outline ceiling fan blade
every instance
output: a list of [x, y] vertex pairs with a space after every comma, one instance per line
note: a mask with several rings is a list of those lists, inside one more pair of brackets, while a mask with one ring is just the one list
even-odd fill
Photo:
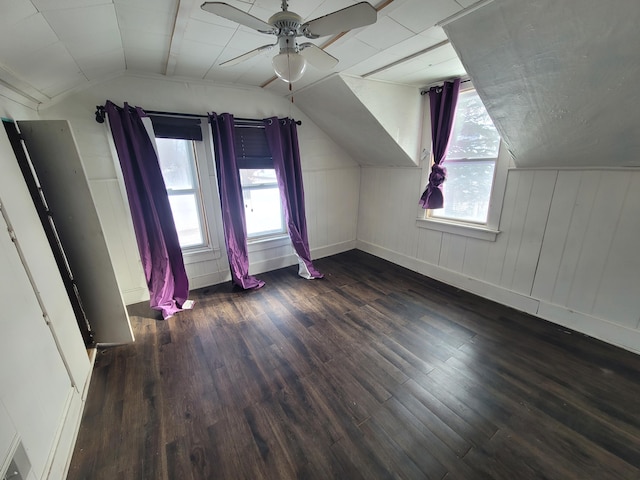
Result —
[[320, 70], [330, 70], [338, 64], [338, 59], [331, 55], [312, 43], [304, 43], [299, 45], [300, 53], [311, 65]]
[[316, 38], [328, 35], [336, 34], [360, 27], [375, 23], [377, 19], [377, 10], [367, 2], [361, 2], [354, 5], [334, 12], [310, 21], [302, 25], [301, 30], [306, 37], [311, 38]]
[[201, 9], [242, 25], [249, 27], [262, 33], [267, 33], [271, 34], [276, 32], [276, 30], [272, 25], [237, 8], [222, 2], [206, 2], [201, 5]]
[[220, 64], [220, 66], [232, 66], [238, 64], [272, 48], [278, 44], [270, 44], [268, 45], [264, 45], [255, 49], [245, 53], [239, 56], [235, 57]]

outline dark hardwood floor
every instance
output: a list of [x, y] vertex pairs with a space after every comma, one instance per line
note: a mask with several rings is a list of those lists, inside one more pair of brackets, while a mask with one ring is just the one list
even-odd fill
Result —
[[314, 262], [327, 278], [308, 282], [298, 277], [296, 266], [258, 276], [268, 283], [259, 291], [241, 292], [226, 284], [193, 292], [194, 309], [163, 322], [150, 317], [142, 305], [131, 308], [136, 344], [99, 351], [68, 479], [76, 479], [378, 479], [640, 479], [640, 356], [457, 290], [361, 252], [353, 251]]

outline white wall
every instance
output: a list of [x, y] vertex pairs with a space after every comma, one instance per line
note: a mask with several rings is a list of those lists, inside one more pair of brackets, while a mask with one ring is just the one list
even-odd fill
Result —
[[[4, 215], [0, 220], [0, 299], [2, 306], [0, 321], [0, 475], [20, 443], [24, 447], [31, 466], [30, 473], [22, 472], [28, 479], [44, 478], [59, 479], [64, 477], [70, 459], [82, 412], [91, 366], [74, 315], [52, 254], [5, 132], [3, 125], [0, 132], [0, 199]], [[0, 89], [0, 112], [3, 117], [19, 119], [37, 119], [37, 113], [28, 107], [29, 101], [18, 102], [10, 99], [17, 97]], [[9, 223], [15, 233], [15, 243], [11, 241], [8, 230]], [[19, 254], [16, 244], [23, 254], [24, 264]]]
[[[141, 268], [132, 226], [109, 147], [107, 125], [94, 122], [95, 106], [104, 104], [107, 99], [121, 105], [125, 102], [151, 110], [182, 112], [204, 114], [211, 111], [233, 113], [236, 117], [263, 118], [271, 116], [289, 116], [303, 121], [298, 129], [306, 200], [308, 231], [312, 256], [316, 258], [355, 248], [360, 167], [304, 114], [287, 100], [258, 88], [215, 85], [210, 82], [187, 82], [159, 77], [140, 76], [128, 74], [91, 87], [41, 111], [42, 118], [69, 120], [73, 128], [106, 237], [124, 299], [127, 304], [148, 300], [148, 294]], [[230, 280], [226, 254], [221, 247], [217, 258], [186, 264], [191, 289]], [[296, 260], [291, 247], [287, 244], [250, 253], [250, 272], [256, 273], [295, 264]], [[214, 197], [216, 244], [224, 248], [224, 239], [222, 234], [219, 201]], [[209, 180], [215, 189], [215, 170], [211, 164]]]
[[421, 169], [362, 168], [357, 247], [416, 271], [633, 351], [640, 353], [640, 256], [637, 249], [640, 232], [640, 170], [509, 170], [498, 239], [492, 242], [420, 228], [415, 223], [424, 174]]

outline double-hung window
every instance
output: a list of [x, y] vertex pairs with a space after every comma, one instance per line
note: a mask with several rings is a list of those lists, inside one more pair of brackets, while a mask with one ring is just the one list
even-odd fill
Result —
[[209, 231], [203, 195], [208, 185], [206, 175], [202, 182], [200, 159], [204, 162], [205, 157], [201, 122], [201, 118], [159, 116], [151, 115], [160, 166], [164, 180], [181, 247], [184, 253], [200, 251], [211, 247], [211, 236]]
[[179, 239], [182, 249], [201, 247], [207, 244], [207, 237], [197, 168], [194, 141], [182, 139], [164, 138], [156, 138], [159, 160]]
[[284, 235], [286, 230], [280, 198], [280, 194], [272, 159], [268, 146], [264, 128], [260, 125], [235, 125], [235, 147], [244, 203], [247, 235], [249, 241]]
[[495, 169], [499, 151], [500, 137], [478, 95], [474, 89], [460, 92], [457, 104], [455, 118], [444, 164], [447, 170], [447, 178], [443, 185], [444, 189], [444, 208], [430, 211], [432, 217], [444, 218], [480, 224], [485, 224], [487, 219]]
[[[506, 170], [505, 159], [500, 156], [501, 139], [476, 91], [470, 88], [459, 93], [454, 122], [446, 155], [443, 165], [447, 171], [447, 178], [443, 184], [444, 208], [426, 211], [426, 220], [431, 222], [418, 222], [418, 226], [462, 234], [469, 233], [479, 238], [495, 239], [499, 218], [499, 207], [503, 192], [496, 192], [495, 188], [504, 189], [506, 178]], [[497, 206], [492, 215], [491, 206]]]

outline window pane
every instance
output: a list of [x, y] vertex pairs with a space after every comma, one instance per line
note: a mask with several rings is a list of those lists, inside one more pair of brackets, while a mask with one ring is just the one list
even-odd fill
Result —
[[239, 169], [240, 174], [241, 184], [243, 187], [248, 186], [273, 185], [277, 185], [277, 181], [275, 171], [274, 169]]
[[476, 158], [497, 158], [500, 142], [500, 138], [485, 108], [475, 90], [470, 90], [459, 94], [454, 123], [446, 158], [451, 159]]
[[247, 232], [248, 237], [253, 237], [270, 234], [284, 232], [283, 218], [281, 209], [280, 194], [278, 186], [269, 188], [245, 188], [243, 191]]
[[447, 178], [443, 185], [444, 189], [444, 208], [430, 211], [432, 216], [481, 223], [486, 223], [493, 181], [495, 165], [495, 160], [468, 161], [459, 161], [445, 162], [447, 173]]
[[202, 245], [204, 242], [200, 220], [199, 211], [198, 200], [195, 194], [189, 194], [185, 195], [169, 195], [169, 199], [180, 244], [182, 248], [191, 246]]
[[176, 139], [156, 138], [156, 143], [158, 148], [159, 160], [160, 166], [167, 190], [171, 190], [192, 189], [196, 188], [193, 173], [195, 169], [192, 144], [191, 140]]

